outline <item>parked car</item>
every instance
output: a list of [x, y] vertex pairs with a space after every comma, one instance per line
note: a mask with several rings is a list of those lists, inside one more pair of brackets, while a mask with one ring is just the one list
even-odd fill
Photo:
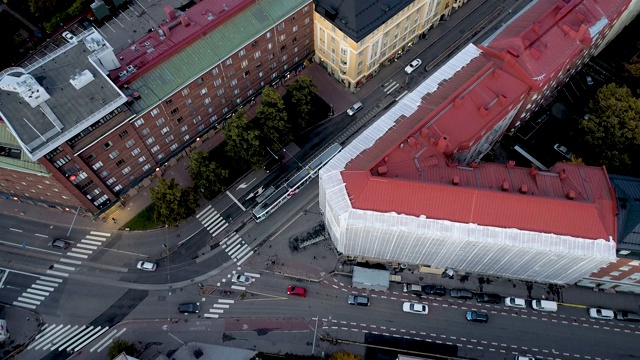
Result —
[[403, 292], [406, 293], [411, 293], [417, 295], [421, 295], [422, 293], [422, 288], [420, 285], [416, 284], [411, 284], [405, 283], [407, 284], [403, 284]]
[[501, 296], [497, 294], [485, 293], [480, 293], [476, 295], [476, 300], [481, 303], [499, 304], [503, 301]]
[[615, 318], [615, 312], [609, 309], [595, 308], [589, 308], [589, 315], [591, 318], [605, 320], [611, 320]]
[[405, 67], [405, 72], [408, 74], [410, 74], [422, 64], [422, 61], [419, 59], [415, 59], [409, 64]]
[[153, 262], [141, 261], [140, 260], [137, 264], [136, 268], [144, 271], [148, 271], [152, 272], [156, 270], [157, 266], [157, 264]]
[[288, 295], [304, 297], [308, 296], [307, 295], [307, 290], [306, 288], [293, 286], [289, 286], [287, 292]]
[[70, 242], [67, 240], [58, 238], [54, 238], [48, 245], [54, 247], [61, 248], [59, 249], [65, 250], [70, 246]]
[[422, 288], [422, 292], [426, 295], [446, 296], [446, 288], [442, 286], [430, 285], [425, 285]]
[[424, 304], [413, 302], [404, 302], [403, 305], [403, 311], [408, 313], [423, 314], [425, 315], [428, 314], [428, 306]]
[[250, 277], [243, 274], [236, 274], [232, 276], [231, 280], [232, 282], [237, 283], [244, 285], [250, 285], [254, 280], [254, 279]]
[[640, 316], [639, 314], [626, 311], [616, 311], [616, 319], [623, 321], [636, 322], [640, 322]]
[[588, 85], [591, 86], [594, 84], [593, 80], [591, 76], [586, 76], [586, 78], [585, 78]]
[[468, 300], [473, 299], [473, 293], [470, 291], [463, 289], [454, 289], [450, 290], [450, 296], [454, 298], [459, 299]]
[[363, 104], [360, 102], [358, 102], [354, 104], [347, 110], [347, 115], [349, 116], [353, 116], [356, 112], [360, 111], [363, 107]]
[[521, 308], [525, 308], [526, 307], [526, 303], [525, 299], [518, 298], [512, 297], [506, 297], [504, 301], [505, 305], [509, 307]]
[[515, 355], [515, 360], [534, 360], [536, 359], [532, 356], [526, 355]]
[[557, 310], [557, 303], [553, 301], [545, 300], [534, 299], [531, 303], [532, 308], [535, 310], [547, 312], [556, 312]]
[[359, 295], [349, 295], [348, 298], [348, 303], [352, 305], [365, 306], [369, 306], [370, 301], [368, 297]]
[[466, 313], [466, 317], [467, 321], [484, 323], [488, 322], [488, 314], [483, 312], [473, 311], [467, 311]]
[[194, 313], [198, 313], [199, 311], [199, 303], [195, 302], [191, 303], [185, 303], [179, 304], [178, 308], [178, 312], [181, 313], [185, 314]]
[[568, 159], [571, 159], [573, 156], [572, 152], [571, 152], [564, 146], [559, 145], [561, 144], [555, 144], [554, 147], [554, 149], [560, 153]]

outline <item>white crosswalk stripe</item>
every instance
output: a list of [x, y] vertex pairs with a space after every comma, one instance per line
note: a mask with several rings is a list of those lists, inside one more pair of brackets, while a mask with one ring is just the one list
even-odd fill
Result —
[[247, 259], [254, 252], [248, 244], [239, 236], [234, 232], [220, 242], [220, 246], [225, 250], [234, 261], [238, 262], [239, 265]]
[[213, 207], [210, 205], [198, 214], [196, 216], [203, 225], [210, 232], [212, 237], [214, 237], [224, 230], [228, 225], [228, 224]]
[[[23, 308], [34, 309], [55, 289], [62, 280], [60, 279], [47, 276], [40, 276], [36, 282], [34, 283], [19, 296], [12, 304]], [[68, 275], [68, 274], [61, 273], [61, 274]], [[48, 272], [52, 272], [50, 269]]]
[[383, 91], [388, 94], [392, 93], [395, 90], [401, 85], [396, 82], [396, 81], [391, 80], [383, 85]]
[[[110, 235], [109, 233], [98, 232], [96, 231], [92, 231], [86, 235], [82, 240], [74, 245], [67, 254], [69, 256], [86, 259], [95, 251], [107, 240]], [[72, 271], [74, 270], [68, 269], [66, 269]]]
[[[35, 339], [27, 348], [29, 350], [42, 350], [44, 351], [65, 350], [69, 352], [76, 352], [93, 341], [109, 329], [109, 327], [104, 327], [100, 326], [96, 327], [92, 326], [66, 325], [61, 324], [57, 325], [50, 325], [46, 324], [41, 333], [37, 335]], [[100, 345], [106, 341], [109, 343], [127, 329], [123, 329], [117, 333], [113, 333], [97, 345]], [[97, 346], [90, 351], [93, 352]], [[102, 350], [101, 347], [98, 351]]]

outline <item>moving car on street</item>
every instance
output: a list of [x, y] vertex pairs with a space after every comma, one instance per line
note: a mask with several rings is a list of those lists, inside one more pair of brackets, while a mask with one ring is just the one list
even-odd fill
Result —
[[70, 243], [68, 240], [58, 238], [54, 238], [50, 243], [49, 241], [49, 246], [60, 248], [60, 249], [65, 250], [69, 247]]
[[178, 312], [181, 313], [186, 314], [184, 315], [191, 313], [198, 313], [199, 311], [199, 304], [198, 302], [194, 302], [192, 303], [185, 303], [179, 304], [178, 308]]
[[413, 302], [404, 302], [403, 305], [403, 311], [408, 313], [421, 314], [425, 315], [428, 314], [428, 306], [424, 304]]
[[348, 303], [352, 305], [365, 306], [369, 306], [370, 301], [368, 297], [359, 295], [349, 295], [348, 298]]
[[307, 295], [307, 290], [306, 288], [293, 286], [289, 286], [287, 292], [288, 295], [304, 297], [308, 296]]
[[473, 322], [485, 323], [488, 322], [488, 314], [483, 312], [473, 311], [467, 311], [465, 316], [468, 321]]
[[408, 74], [410, 74], [422, 64], [422, 61], [419, 59], [415, 59], [409, 64], [405, 67], [405, 72]]
[[250, 277], [243, 274], [236, 274], [232, 276], [231, 280], [232, 282], [244, 285], [250, 285], [254, 280], [254, 279]]
[[156, 270], [157, 268], [157, 264], [153, 262], [141, 261], [140, 260], [137, 264], [136, 268], [144, 271], [148, 271], [152, 272]]

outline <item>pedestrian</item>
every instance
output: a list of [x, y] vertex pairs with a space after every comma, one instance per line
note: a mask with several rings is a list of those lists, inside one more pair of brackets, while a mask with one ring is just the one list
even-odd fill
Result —
[[112, 220], [114, 224], [117, 224], [117, 222], [116, 218], [112, 217]]
[[317, 259], [316, 256], [313, 256], [313, 260], [316, 260]]

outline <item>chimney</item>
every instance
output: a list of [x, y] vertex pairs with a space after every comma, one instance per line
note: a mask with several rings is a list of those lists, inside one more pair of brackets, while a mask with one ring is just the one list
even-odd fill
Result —
[[420, 135], [424, 138], [428, 138], [428, 130], [426, 128], [422, 128], [420, 132]]
[[415, 138], [411, 137], [409, 137], [407, 141], [408, 141], [408, 145], [413, 147], [414, 146], [416, 145], [416, 141]]
[[388, 156], [385, 156], [383, 160], [386, 164], [387, 163], [389, 159]]
[[457, 175], [455, 175], [452, 180], [452, 184], [455, 185], [459, 185], [460, 181], [460, 177]]
[[561, 169], [559, 173], [559, 176], [560, 180], [563, 180], [567, 178], [566, 170], [565, 169]]
[[446, 135], [443, 135], [440, 139], [437, 144], [437, 151], [441, 153], [444, 153], [448, 144], [447, 141], [448, 139]]
[[180, 20], [182, 25], [185, 27], [188, 27], [190, 24], [190, 19], [185, 15], [186, 16], [182, 16]]
[[515, 161], [511, 160], [507, 163], [507, 168], [510, 169], [515, 167], [516, 163]]
[[505, 179], [502, 183], [501, 189], [504, 191], [508, 191], [510, 187], [508, 182]]
[[502, 95], [499, 95], [499, 102], [502, 106], [503, 105], [507, 102], [507, 100], [506, 96]]
[[572, 200], [574, 200], [576, 195], [574, 190], [569, 190], [566, 195], [567, 199]]
[[537, 168], [533, 167], [529, 170], [529, 173], [531, 177], [536, 177], [538, 173], [538, 172]]
[[479, 108], [479, 112], [482, 116], [486, 116], [488, 114], [488, 110], [485, 106]]
[[387, 166], [379, 166], [377, 170], [379, 175], [386, 175], [388, 171], [388, 170]]
[[166, 18], [168, 22], [170, 22], [176, 19], [176, 16], [175, 11], [172, 7], [167, 5], [167, 6], [164, 7], [165, 18]]
[[525, 194], [527, 193], [528, 189], [527, 185], [526, 184], [522, 184], [519, 189], [520, 193]]

